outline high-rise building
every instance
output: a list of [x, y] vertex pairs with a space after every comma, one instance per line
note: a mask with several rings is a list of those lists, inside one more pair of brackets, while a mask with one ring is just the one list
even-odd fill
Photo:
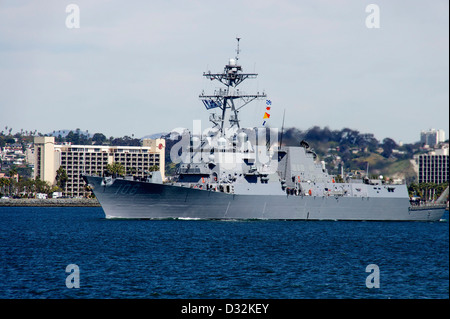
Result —
[[157, 165], [164, 181], [165, 163], [165, 139], [144, 139], [143, 146], [112, 146], [55, 144], [55, 137], [35, 137], [34, 141], [35, 145], [35, 165], [34, 176], [46, 181], [53, 185], [56, 184], [56, 172], [60, 166], [64, 168], [68, 176], [68, 180], [64, 192], [70, 196], [82, 196], [86, 194], [85, 183], [79, 175], [83, 173], [90, 174], [102, 175], [106, 169], [108, 164], [121, 163], [127, 174], [142, 177], [150, 170]]
[[415, 155], [414, 158], [416, 165], [418, 169], [418, 183], [433, 183], [440, 184], [449, 181], [449, 155], [448, 144], [444, 144], [441, 149], [436, 149], [426, 154]]
[[440, 129], [439, 130], [431, 129], [427, 131], [421, 131], [420, 140], [420, 142], [426, 145], [433, 146], [445, 141], [445, 131]]
[[47, 181], [53, 184], [55, 180], [57, 167], [55, 170], [55, 157], [54, 153], [55, 151], [54, 137], [34, 137], [34, 153], [35, 157], [34, 170], [34, 178], [38, 177], [42, 180]]

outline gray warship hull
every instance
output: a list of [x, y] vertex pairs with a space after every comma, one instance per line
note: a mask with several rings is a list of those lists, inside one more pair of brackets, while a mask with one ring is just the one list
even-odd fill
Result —
[[254, 219], [267, 220], [344, 220], [367, 221], [438, 221], [445, 212], [445, 206], [422, 208], [411, 208], [408, 198], [400, 197], [355, 197], [311, 196], [267, 195], [247, 195], [226, 193], [157, 183], [133, 181], [122, 179], [115, 179], [111, 185], [104, 185], [102, 177], [90, 176], [84, 176], [85, 181], [92, 187], [94, 193], [102, 207], [106, 218], [141, 219], [202, 219], [225, 220], [250, 220]]

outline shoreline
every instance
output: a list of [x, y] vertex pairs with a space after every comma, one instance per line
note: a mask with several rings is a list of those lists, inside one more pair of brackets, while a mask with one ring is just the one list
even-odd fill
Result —
[[0, 199], [0, 207], [101, 207], [101, 206], [96, 198], [92, 199], [84, 198], [66, 198], [62, 199]]

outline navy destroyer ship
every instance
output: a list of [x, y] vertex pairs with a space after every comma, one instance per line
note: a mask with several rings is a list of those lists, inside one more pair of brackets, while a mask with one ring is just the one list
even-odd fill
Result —
[[170, 181], [163, 181], [160, 172], [149, 172], [147, 178], [133, 177], [82, 175], [100, 203], [107, 218], [160, 219], [204, 219], [227, 220], [255, 219], [300, 220], [348, 220], [371, 221], [438, 221], [445, 212], [445, 204], [437, 204], [430, 206], [415, 206], [411, 204], [406, 185], [385, 184], [382, 180], [343, 178], [338, 179], [327, 172], [324, 162], [320, 162], [317, 156], [306, 141], [299, 141], [298, 146], [282, 146], [282, 132], [272, 128], [242, 128], [239, 118], [240, 109], [255, 100], [263, 100], [267, 98], [265, 93], [247, 94], [238, 88], [243, 81], [257, 77], [257, 73], [245, 73], [239, 62], [239, 38], [237, 38], [236, 56], [228, 61], [221, 73], [204, 72], [202, 76], [213, 81], [219, 81], [221, 86], [211, 94], [202, 93], [199, 97], [210, 113], [211, 128], [202, 132], [198, 130], [184, 135], [171, 151], [172, 160], [180, 163], [176, 178]]

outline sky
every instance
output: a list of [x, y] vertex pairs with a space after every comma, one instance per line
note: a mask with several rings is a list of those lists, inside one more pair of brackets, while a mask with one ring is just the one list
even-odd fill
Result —
[[[272, 102], [268, 126], [281, 127], [285, 111], [285, 127], [295, 127], [304, 130], [314, 126], [327, 127], [333, 130], [349, 128], [365, 133], [373, 133], [379, 141], [389, 136], [397, 142], [410, 143], [418, 141], [422, 130], [443, 129], [449, 137], [449, 0], [380, 1], [344, 0], [246, 0], [242, 1], [182, 0], [149, 1], [87, 0], [10, 1], [0, 0], [0, 131], [7, 126], [14, 132], [36, 130], [44, 134], [57, 130], [78, 128], [115, 137], [128, 136], [140, 137], [181, 127], [193, 129], [193, 120], [201, 120], [202, 129], [212, 126], [208, 121], [209, 114], [199, 98], [200, 92], [211, 93], [221, 85], [202, 76], [205, 71], [222, 72], [224, 65], [236, 55], [236, 37], [241, 37], [239, 61], [245, 72], [258, 73], [258, 78], [243, 83], [241, 90], [250, 93], [264, 91]], [[262, 126], [266, 101], [260, 100], [245, 106], [240, 113], [243, 127]], [[371, 3], [379, 7], [379, 28], [369, 28], [376, 12], [365, 9]], [[79, 28], [71, 28], [75, 12], [65, 8], [74, 3], [79, 9]]]

